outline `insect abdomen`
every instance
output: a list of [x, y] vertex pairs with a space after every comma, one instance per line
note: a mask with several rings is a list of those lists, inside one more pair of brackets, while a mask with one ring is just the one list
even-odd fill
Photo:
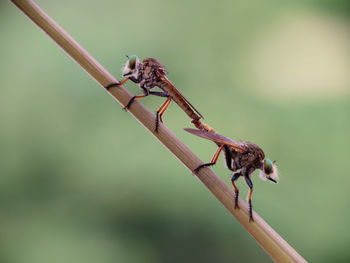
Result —
[[162, 89], [169, 93], [169, 94], [172, 98], [185, 112], [191, 119], [195, 120], [199, 120], [201, 117], [197, 115], [183, 98], [181, 94], [180, 94], [170, 85], [162, 85]]

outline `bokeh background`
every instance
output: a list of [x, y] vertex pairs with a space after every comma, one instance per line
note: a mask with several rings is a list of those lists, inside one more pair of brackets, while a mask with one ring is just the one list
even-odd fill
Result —
[[[167, 66], [170, 79], [204, 115], [207, 121], [221, 133], [236, 140], [248, 140], [259, 144], [271, 159], [276, 159], [280, 170], [280, 183], [276, 185], [253, 178], [254, 187], [253, 204], [256, 211], [302, 255], [310, 262], [350, 262], [349, 208], [350, 86], [350, 2], [346, 0], [296, 1], [138, 1], [41, 1], [36, 2], [118, 79], [126, 54], [138, 54], [140, 58], [155, 57]], [[254, 240], [196, 178], [118, 104], [10, 2], [2, 1], [0, 5], [0, 175], [0, 262], [272, 262]], [[184, 132], [182, 128], [191, 126], [187, 116], [173, 103], [165, 115], [165, 124], [205, 161], [210, 159], [216, 148], [214, 144]], [[224, 166], [221, 157], [214, 171], [230, 185], [230, 173]], [[142, 100], [153, 112], [164, 101], [156, 96]], [[128, 89], [135, 94], [141, 93], [135, 84], [127, 83]], [[247, 192], [247, 187], [241, 179], [239, 183], [243, 199]]]

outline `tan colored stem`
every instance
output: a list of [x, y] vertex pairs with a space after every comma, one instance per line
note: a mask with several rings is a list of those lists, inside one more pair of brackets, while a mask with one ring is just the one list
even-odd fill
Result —
[[[248, 231], [271, 257], [276, 262], [306, 262], [292, 247], [269, 226], [258, 214], [254, 212], [254, 222], [249, 222], [248, 209], [247, 205], [240, 199], [239, 202], [240, 209], [234, 209], [234, 192], [208, 168], [202, 168], [197, 176], [214, 195]], [[46, 14], [31, 0], [12, 0], [13, 3], [21, 10], [39, 27], [45, 32], [69, 55], [98, 82], [102, 86], [104, 87], [110, 84], [118, 81], [106, 70], [85, 50]], [[153, 114], [139, 102], [137, 101], [131, 105], [129, 112], [183, 163], [191, 172], [203, 162], [193, 153], [169, 130], [162, 124], [160, 124], [158, 133], [154, 133], [155, 123], [155, 118]], [[131, 99], [131, 94], [121, 86], [111, 88], [109, 92], [118, 102], [124, 105]], [[237, 221], [233, 220], [233, 223]]]

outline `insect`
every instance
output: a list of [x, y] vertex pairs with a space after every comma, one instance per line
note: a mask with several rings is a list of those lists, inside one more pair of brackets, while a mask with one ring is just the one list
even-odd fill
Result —
[[214, 165], [216, 163], [221, 151], [224, 151], [225, 159], [227, 167], [233, 172], [231, 179], [235, 192], [235, 208], [238, 208], [238, 200], [239, 190], [235, 183], [238, 178], [242, 176], [249, 187], [248, 199], [249, 205], [249, 220], [253, 222], [252, 207], [252, 197], [253, 185], [251, 179], [251, 175], [256, 169], [260, 170], [260, 178], [263, 180], [269, 180], [275, 183], [278, 181], [278, 173], [275, 161], [265, 158], [265, 155], [262, 149], [258, 146], [252, 143], [243, 141], [237, 142], [219, 134], [218, 133], [186, 128], [185, 131], [195, 135], [215, 142], [219, 147], [212, 158], [210, 163], [206, 163], [199, 166], [194, 171], [198, 172], [201, 168]]
[[[199, 112], [166, 77], [167, 72], [162, 64], [154, 58], [145, 58], [141, 64], [139, 59], [136, 55], [127, 56], [128, 59], [123, 69], [123, 77], [128, 77], [119, 83], [114, 83], [107, 86], [106, 89], [123, 84], [127, 81], [130, 80], [139, 85], [144, 94], [133, 96], [124, 108], [125, 109], [129, 108], [135, 99], [139, 99], [149, 95], [153, 95], [167, 98], [163, 104], [159, 108], [156, 113], [156, 121], [155, 130], [158, 131], [159, 121], [164, 122], [162, 117], [166, 110], [169, 106], [171, 101], [174, 100], [185, 112], [195, 122], [204, 117]], [[150, 91], [156, 86], [160, 88], [163, 91]]]

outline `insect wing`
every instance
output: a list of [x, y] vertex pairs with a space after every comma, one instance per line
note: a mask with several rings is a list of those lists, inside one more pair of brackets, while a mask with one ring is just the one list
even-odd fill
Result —
[[186, 98], [175, 86], [167, 77], [163, 75], [159, 72], [157, 72], [159, 77], [171, 88], [168, 88], [173, 90], [180, 95], [183, 99], [190, 107], [193, 110], [203, 119], [204, 119], [201, 113], [189, 102]]
[[195, 135], [212, 141], [217, 143], [226, 145], [230, 146], [239, 151], [244, 152], [246, 151], [246, 148], [240, 145], [238, 145], [238, 143], [231, 139], [216, 133], [212, 133], [195, 129], [185, 128], [184, 130], [190, 133]]

